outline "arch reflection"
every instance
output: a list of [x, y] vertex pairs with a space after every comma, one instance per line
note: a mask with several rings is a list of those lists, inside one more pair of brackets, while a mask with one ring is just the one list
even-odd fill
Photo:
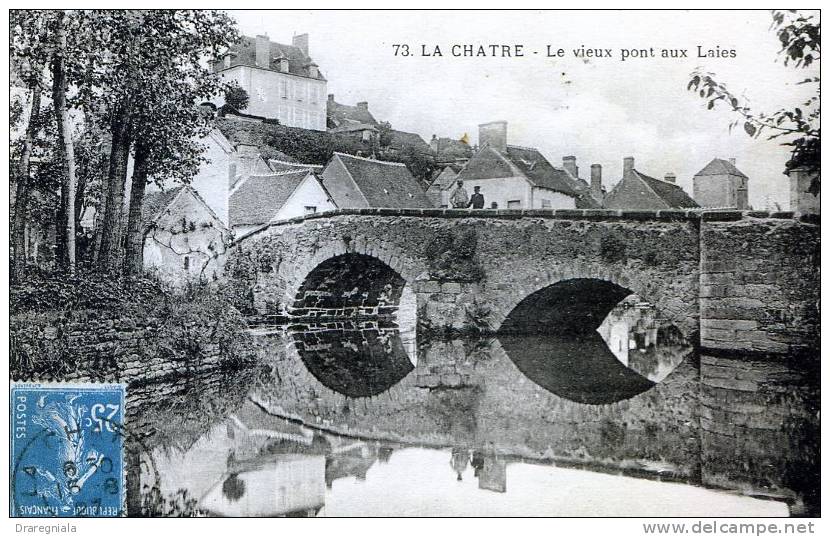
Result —
[[290, 328], [289, 333], [302, 360], [309, 372], [326, 387], [336, 392], [353, 398], [370, 397], [385, 392], [404, 378], [415, 368], [407, 352], [397, 326], [391, 324], [386, 325], [376, 322], [339, 322], [297, 325]]

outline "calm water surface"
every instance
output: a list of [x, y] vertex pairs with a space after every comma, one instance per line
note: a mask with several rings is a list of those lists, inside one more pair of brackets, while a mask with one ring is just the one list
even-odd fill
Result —
[[[719, 435], [716, 414], [704, 410], [708, 397], [700, 385], [701, 360], [674, 327], [661, 320], [654, 309], [633, 297], [620, 304], [596, 331], [576, 336], [533, 335], [441, 340], [416, 339], [413, 331], [391, 324], [334, 322], [303, 326], [259, 328], [253, 331], [259, 362], [247, 371], [205, 373], [201, 377], [133, 390], [132, 421], [142, 432], [141, 485], [156, 514], [196, 513], [223, 516], [782, 516], [802, 503], [812, 476], [808, 448], [791, 439], [800, 431], [765, 429], [769, 435]], [[753, 374], [770, 376], [770, 387], [782, 372], [762, 363]], [[801, 399], [778, 400], [783, 412], [790, 417]], [[767, 457], [758, 469], [742, 461], [758, 459], [759, 453]], [[769, 414], [770, 397], [755, 402]], [[701, 427], [702, 414], [712, 421]]]

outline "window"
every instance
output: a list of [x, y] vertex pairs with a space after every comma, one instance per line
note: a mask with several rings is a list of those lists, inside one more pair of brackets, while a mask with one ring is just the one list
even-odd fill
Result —
[[507, 208], [510, 209], [514, 209], [521, 208], [522, 204], [521, 200], [508, 200], [507, 203]]
[[542, 199], [541, 202], [541, 207], [544, 209], [551, 208], [551, 201], [548, 199]]
[[183, 261], [183, 266], [184, 270], [189, 270], [190, 266], [190, 260], [189, 256], [184, 256]]
[[280, 97], [284, 99], [288, 99], [288, 81], [286, 80], [280, 80], [279, 85]]
[[305, 206], [304, 209], [305, 214], [313, 214], [317, 212], [317, 207], [315, 206]]

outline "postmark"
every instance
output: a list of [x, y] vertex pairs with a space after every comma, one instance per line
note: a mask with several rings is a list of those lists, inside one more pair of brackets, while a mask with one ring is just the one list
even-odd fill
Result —
[[126, 499], [124, 446], [125, 386], [121, 384], [82, 384], [16, 383], [11, 386], [10, 517], [116, 517], [125, 514]]

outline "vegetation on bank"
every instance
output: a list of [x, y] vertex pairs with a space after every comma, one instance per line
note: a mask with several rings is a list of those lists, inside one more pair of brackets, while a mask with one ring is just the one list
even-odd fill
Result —
[[[220, 367], [239, 367], [253, 361], [253, 353], [244, 318], [214, 286], [196, 285], [183, 289], [174, 289], [150, 277], [117, 279], [98, 274], [80, 275], [50, 274], [32, 271], [26, 280], [17, 282], [10, 287], [10, 312], [12, 319], [10, 335], [10, 368], [13, 378], [29, 380], [60, 380], [72, 374], [95, 377], [103, 381], [111, 375], [121, 376], [117, 358], [126, 353], [139, 353], [139, 362], [159, 357], [176, 365], [175, 370], [180, 373], [197, 370], [205, 359], [218, 357]], [[131, 383], [142, 378], [127, 378]]]

